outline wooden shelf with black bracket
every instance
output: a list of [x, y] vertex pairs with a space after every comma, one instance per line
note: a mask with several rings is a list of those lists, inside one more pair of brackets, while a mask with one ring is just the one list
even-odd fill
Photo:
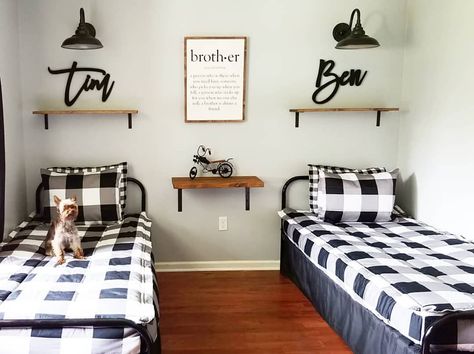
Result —
[[227, 178], [215, 177], [197, 177], [194, 179], [187, 177], [172, 177], [172, 182], [173, 188], [178, 190], [178, 212], [182, 212], [182, 189], [204, 189], [227, 188], [245, 188], [245, 210], [250, 210], [250, 188], [255, 188], [264, 187], [264, 182], [256, 176], [235, 176]]
[[298, 108], [290, 109], [289, 111], [295, 114], [295, 127], [298, 128], [299, 126], [299, 117], [300, 113], [305, 113], [326, 112], [377, 112], [376, 121], [376, 127], [380, 126], [381, 112], [394, 112], [399, 111], [399, 108], [389, 108], [373, 107], [371, 108]]
[[128, 119], [128, 128], [132, 130], [132, 115], [137, 114], [139, 110], [133, 109], [115, 109], [117, 110], [110, 109], [106, 110], [92, 109], [87, 110], [86, 109], [82, 110], [37, 110], [32, 112], [33, 114], [38, 115], [42, 115], [44, 118], [44, 126], [46, 130], [49, 129], [49, 116], [52, 115], [127, 115]]

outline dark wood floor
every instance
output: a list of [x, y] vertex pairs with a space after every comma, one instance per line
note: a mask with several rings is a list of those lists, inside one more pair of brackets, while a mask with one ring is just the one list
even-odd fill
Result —
[[319, 353], [346, 354], [351, 352], [345, 344], [322, 319], [302, 293], [286, 278], [280, 275], [278, 271], [249, 271], [245, 272], [209, 272], [159, 273], [162, 345], [164, 354], [289, 354], [312, 354]]

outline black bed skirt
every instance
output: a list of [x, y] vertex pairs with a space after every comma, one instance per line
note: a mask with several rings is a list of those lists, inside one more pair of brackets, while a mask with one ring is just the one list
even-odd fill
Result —
[[329, 325], [338, 333], [355, 353], [360, 354], [420, 354], [421, 346], [415, 344], [379, 319], [368, 310], [354, 300], [325, 274], [306, 258], [302, 251], [298, 248], [282, 234], [280, 272], [290, 278], [299, 288]]
[[151, 350], [151, 354], [161, 354], [161, 339], [160, 328], [158, 325], [157, 332], [157, 337], [155, 341], [156, 342], [153, 342]]

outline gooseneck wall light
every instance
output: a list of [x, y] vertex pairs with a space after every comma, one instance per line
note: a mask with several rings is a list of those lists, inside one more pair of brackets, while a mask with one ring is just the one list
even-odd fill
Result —
[[[335, 26], [333, 30], [333, 35], [334, 39], [338, 42], [335, 48], [338, 49], [355, 49], [372, 48], [380, 46], [379, 42], [375, 39], [365, 34], [365, 32], [361, 24], [360, 19], [360, 13], [359, 9], [354, 9], [351, 15], [349, 24], [345, 23], [340, 23]], [[352, 28], [354, 17], [357, 14], [357, 20], [354, 28]]]
[[98, 49], [103, 47], [102, 43], [95, 37], [96, 33], [95, 29], [93, 25], [85, 22], [84, 8], [80, 8], [80, 22], [78, 26], [74, 35], [68, 38], [62, 43], [61, 47], [68, 49], [84, 50], [93, 49]]

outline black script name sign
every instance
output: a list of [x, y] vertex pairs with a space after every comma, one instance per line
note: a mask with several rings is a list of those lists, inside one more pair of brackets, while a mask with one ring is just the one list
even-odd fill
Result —
[[[312, 99], [316, 104], [324, 104], [331, 100], [337, 92], [340, 86], [350, 85], [351, 86], [360, 86], [366, 76], [367, 71], [362, 72], [360, 69], [352, 69], [348, 71], [345, 71], [339, 76], [331, 71], [335, 68], [335, 62], [332, 60], [327, 60], [321, 59], [320, 61], [318, 74], [316, 84], [317, 89], [313, 92]], [[326, 89], [329, 93], [321, 98], [322, 92]]]
[[[67, 106], [72, 106], [77, 100], [83, 91], [87, 91], [95, 89], [99, 91], [102, 90], [102, 102], [106, 101], [110, 95], [112, 90], [115, 83], [114, 81], [109, 85], [110, 75], [105, 70], [94, 68], [78, 68], [75, 60], [70, 68], [54, 70], [49, 67], [48, 68], [49, 73], [54, 74], [68, 74], [68, 76], [65, 90], [64, 101]], [[75, 95], [71, 98], [70, 94], [71, 84], [73, 80], [75, 72], [83, 72], [98, 73], [103, 76], [100, 80], [92, 78], [91, 75], [87, 74], [86, 78]]]

